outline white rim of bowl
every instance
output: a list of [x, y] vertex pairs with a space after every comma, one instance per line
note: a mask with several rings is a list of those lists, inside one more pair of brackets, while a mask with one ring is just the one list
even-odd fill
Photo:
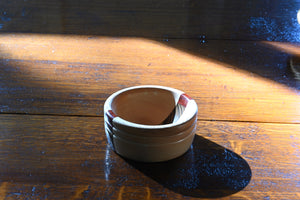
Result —
[[[164, 86], [154, 85], [142, 85], [138, 86], [135, 86], [122, 89], [114, 93], [108, 97], [104, 104], [104, 115], [105, 117], [111, 125], [116, 124], [121, 124], [119, 125], [140, 129], [161, 129], [173, 127], [183, 124], [190, 120], [197, 114], [198, 110], [197, 104], [196, 104], [195, 100], [194, 100], [182, 91], [179, 90], [174, 88]], [[112, 110], [111, 105], [115, 97], [124, 92], [137, 89], [141, 89], [142, 88], [154, 88], [166, 90], [172, 92], [174, 95], [176, 104], [175, 105], [178, 103], [183, 103], [185, 107], [185, 109], [183, 113], [177, 121], [173, 123], [158, 125], [148, 125], [140, 124], [128, 121], [116, 115]], [[182, 102], [178, 102], [181, 101], [182, 100]]]

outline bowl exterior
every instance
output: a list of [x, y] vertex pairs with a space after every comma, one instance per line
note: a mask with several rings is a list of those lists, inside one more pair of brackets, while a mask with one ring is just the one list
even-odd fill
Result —
[[126, 140], [138, 143], [145, 144], [159, 144], [170, 143], [178, 141], [185, 138], [188, 135], [195, 129], [197, 125], [197, 121], [195, 120], [193, 124], [184, 130], [180, 132], [172, 132], [172, 135], [164, 136], [163, 137], [159, 135], [155, 134], [143, 135], [138, 135], [130, 133], [131, 132], [128, 133], [115, 128], [110, 129], [113, 135], [115, 135]]
[[[145, 86], [139, 86], [123, 89], [111, 95], [104, 103], [104, 119], [105, 131], [109, 145], [112, 147], [115, 152], [122, 156], [136, 161], [149, 162], [158, 162], [170, 160], [182, 155], [189, 149], [193, 141], [197, 125], [197, 116], [198, 108], [195, 101], [181, 91], [176, 89], [160, 86], [154, 86], [149, 85]], [[177, 119], [171, 123], [155, 125], [149, 125], [133, 123], [125, 120], [115, 114], [112, 107], [112, 103], [115, 97], [121, 93], [129, 90], [133, 90], [138, 88], [151, 88], [164, 89], [170, 91], [174, 94], [174, 99], [178, 106]]]
[[178, 157], [184, 154], [190, 147], [193, 141], [195, 134], [195, 128], [189, 135], [183, 139], [179, 141], [171, 143], [159, 144], [145, 144], [137, 143], [130, 141], [124, 139], [114, 135], [113, 138], [113, 142], [115, 151], [120, 155], [126, 158], [142, 162], [160, 162], [170, 160]]
[[189, 120], [184, 122], [180, 124], [176, 124], [169, 126], [169, 123], [168, 126], [156, 126], [144, 128], [145, 127], [134, 127], [127, 124], [122, 123], [122, 122], [123, 121], [119, 122], [118, 118], [113, 118], [115, 119], [111, 122], [111, 126], [114, 127], [119, 130], [129, 133], [133, 135], [142, 136], [152, 136], [154, 135], [162, 137], [173, 135], [177, 133], [181, 132], [185, 130], [193, 124], [197, 118], [197, 111]]

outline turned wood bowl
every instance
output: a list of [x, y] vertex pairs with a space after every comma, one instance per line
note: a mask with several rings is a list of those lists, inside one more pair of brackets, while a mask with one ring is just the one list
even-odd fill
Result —
[[197, 105], [195, 101], [182, 91], [169, 87], [150, 85], [142, 85], [123, 89], [111, 95], [106, 101], [104, 105], [104, 116], [105, 130], [108, 141], [113, 149], [119, 154], [124, 157], [138, 161], [151, 162], [156, 162], [169, 160], [178, 157], [188, 150], [193, 140], [197, 124]]

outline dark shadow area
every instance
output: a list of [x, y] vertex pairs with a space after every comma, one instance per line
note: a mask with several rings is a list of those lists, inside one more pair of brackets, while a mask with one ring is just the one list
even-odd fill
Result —
[[125, 160], [135, 168], [165, 187], [177, 193], [187, 196], [202, 198], [213, 198], [224, 197], [235, 193], [245, 188], [251, 180], [252, 173], [248, 163], [241, 157], [235, 153], [215, 143], [200, 136], [196, 135], [190, 150], [182, 156], [178, 158], [165, 162], [157, 163], [142, 163], [129, 160]]
[[169, 39], [168, 41], [164, 41], [165, 44], [197, 56], [205, 58], [212, 61], [217, 62], [225, 66], [243, 70], [287, 86], [300, 91], [300, 81], [296, 79], [295, 74], [291, 71], [290, 60], [294, 55], [280, 51], [268, 45], [259, 42], [239, 41], [233, 41], [227, 40], [223, 41], [215, 40], [203, 41], [202, 39], [196, 40], [187, 40]]
[[228, 0], [213, 0], [209, 1], [197, 0], [129, 0], [125, 1], [117, 0], [104, 0], [100, 1], [92, 0], [57, 0], [49, 1], [27, 0], [2, 0], [0, 3], [0, 32], [9, 32], [63, 34], [76, 34], [110, 36], [127, 36], [151, 38], [198, 38], [204, 36], [210, 40], [220, 39], [225, 40], [266, 40], [300, 42], [300, 27], [297, 21], [297, 12], [300, 8], [300, 3], [296, 0], [287, 1], [283, 0], [272, 1], [266, 0], [253, 0], [248, 2]]

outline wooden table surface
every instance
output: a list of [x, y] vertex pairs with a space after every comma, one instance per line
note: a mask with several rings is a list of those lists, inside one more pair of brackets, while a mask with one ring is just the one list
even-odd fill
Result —
[[[40, 4], [36, 1], [15, 3], [3, 0], [0, 27], [0, 153], [0, 199], [176, 199], [288, 199], [300, 199], [300, 81], [296, 80], [289, 66], [290, 57], [300, 55], [300, 46], [283, 40], [271, 41], [275, 36], [267, 31], [259, 35], [247, 31], [252, 27], [237, 20], [240, 13], [228, 14], [224, 10], [231, 9], [230, 5], [213, 7], [216, 0], [206, 6], [213, 11], [212, 19], [207, 21], [202, 33], [196, 23], [199, 10], [207, 16], [207, 10], [195, 2], [187, 5], [173, 3], [171, 7], [164, 0], [151, 4], [138, 4], [135, 9], [129, 9], [133, 2], [120, 6], [121, 1], [98, 3], [92, 1], [84, 7], [82, 1], [52, 1]], [[107, 97], [117, 90], [131, 86], [147, 84], [162, 85], [180, 89], [196, 100], [198, 107], [198, 124], [195, 139], [189, 151], [177, 159], [160, 163], [140, 163], [125, 159], [116, 154], [108, 145], [104, 131], [103, 105]], [[235, 3], [235, 9], [240, 8], [246, 14], [241, 16], [242, 21], [260, 10], [246, 12], [248, 8]], [[212, 22], [225, 23], [225, 29], [207, 28]], [[229, 22], [233, 19], [243, 27], [241, 32]], [[91, 21], [98, 11], [103, 23]], [[280, 5], [286, 9], [292, 8], [282, 1]], [[266, 4], [257, 2], [256, 8], [261, 8]], [[220, 22], [223, 15], [228, 17]], [[153, 29], [154, 24], [158, 25], [158, 29]], [[142, 25], [138, 19], [146, 22]], [[258, 40], [260, 35], [265, 40]]]

